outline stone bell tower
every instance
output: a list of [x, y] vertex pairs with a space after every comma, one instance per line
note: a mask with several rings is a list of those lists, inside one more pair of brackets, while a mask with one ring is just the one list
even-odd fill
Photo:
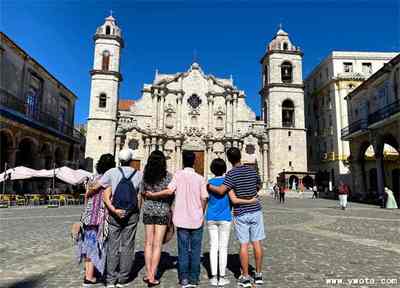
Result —
[[123, 41], [121, 33], [121, 29], [117, 26], [116, 21], [113, 16], [108, 16], [105, 20], [104, 24], [97, 28], [94, 38], [95, 45], [93, 69], [90, 71], [91, 77], [90, 109], [87, 127], [86, 144], [86, 153], [85, 157], [91, 159], [93, 163], [92, 167], [87, 168], [94, 168], [98, 160], [102, 154], [109, 153], [114, 155], [115, 149], [115, 138], [117, 121], [119, 90], [120, 81], [122, 81], [122, 77], [120, 73], [120, 53], [123, 46]]
[[304, 117], [304, 91], [302, 75], [302, 60], [303, 54], [298, 47], [294, 46], [290, 39], [288, 34], [280, 27], [277, 33], [267, 47], [265, 55], [261, 58], [262, 78], [262, 88], [260, 92], [262, 107], [262, 116], [268, 128], [269, 142], [269, 168], [271, 180], [274, 181], [280, 172], [284, 169], [287, 171], [307, 171], [307, 164], [306, 133]]

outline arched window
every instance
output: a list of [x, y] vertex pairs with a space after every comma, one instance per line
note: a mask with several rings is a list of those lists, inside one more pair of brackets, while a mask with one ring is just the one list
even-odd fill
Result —
[[133, 150], [137, 150], [139, 148], [139, 144], [138, 140], [135, 139], [131, 139], [128, 143], [128, 147]]
[[110, 27], [111, 26], [106, 26], [106, 35], [110, 35], [111, 30]]
[[224, 126], [224, 121], [222, 116], [218, 116], [216, 120], [216, 127], [214, 127], [218, 130], [222, 130]]
[[166, 116], [166, 120], [165, 124], [166, 128], [173, 128], [174, 124], [174, 119], [172, 115], [173, 114], [168, 113]]
[[283, 44], [283, 50], [288, 50], [288, 44], [289, 43], [285, 42]]
[[104, 51], [102, 55], [102, 70], [105, 71], [109, 71], [110, 55], [109, 51]]
[[281, 68], [281, 74], [282, 82], [285, 83], [292, 83], [293, 79], [292, 72], [293, 72], [293, 68], [291, 63], [286, 61], [282, 63]]
[[195, 126], [198, 124], [198, 120], [197, 116], [193, 115], [191, 118], [191, 124]]
[[294, 104], [291, 100], [287, 99], [282, 104], [282, 127], [294, 127], [295, 125], [295, 109]]
[[105, 93], [101, 93], [103, 94], [100, 94], [99, 99], [99, 107], [101, 108], [105, 108], [107, 103], [107, 97]]

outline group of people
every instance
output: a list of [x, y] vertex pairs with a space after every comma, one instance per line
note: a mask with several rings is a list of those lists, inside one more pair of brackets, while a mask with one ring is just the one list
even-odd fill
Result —
[[279, 197], [279, 202], [281, 203], [285, 203], [285, 192], [284, 187], [276, 183], [273, 187], [274, 198], [276, 201]]
[[[178, 278], [181, 287], [194, 287], [199, 286], [203, 229], [207, 226], [209, 237], [211, 278], [210, 286], [223, 286], [231, 283], [226, 276], [229, 240], [232, 222], [236, 238], [240, 243], [241, 276], [237, 279], [240, 287], [252, 287], [252, 283], [263, 284], [262, 270], [263, 256], [262, 241], [265, 237], [262, 209], [258, 193], [262, 183], [255, 169], [241, 164], [241, 154], [238, 148], [230, 148], [227, 152], [227, 157], [233, 168], [227, 172], [227, 165], [223, 159], [213, 159], [210, 169], [215, 177], [208, 180], [194, 171], [195, 153], [186, 150], [182, 154], [183, 169], [178, 171], [173, 175], [167, 171], [166, 158], [160, 150], [153, 151], [149, 157], [143, 173], [131, 167], [133, 155], [131, 150], [121, 150], [119, 154], [120, 167], [116, 167], [114, 157], [110, 154], [102, 155], [96, 166], [97, 174], [88, 185], [84, 211], [81, 218], [81, 232], [77, 242], [78, 257], [85, 262], [84, 286], [88, 287], [96, 283], [95, 270], [103, 275], [108, 288], [123, 287], [129, 282], [135, 256], [135, 237], [141, 213], [145, 231], [144, 250], [146, 276], [142, 279], [150, 287], [159, 286], [160, 282], [157, 271], [160, 260], [163, 244], [171, 238], [172, 233], [176, 228], [178, 257]], [[249, 275], [249, 244], [253, 247], [256, 270], [254, 275]]]

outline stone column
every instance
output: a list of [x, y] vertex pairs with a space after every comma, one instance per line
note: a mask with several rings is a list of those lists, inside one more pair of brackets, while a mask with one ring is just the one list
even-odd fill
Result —
[[232, 111], [231, 106], [231, 102], [232, 98], [231, 95], [227, 95], [226, 98], [226, 134], [228, 134], [228, 135], [232, 133], [231, 113]]
[[161, 125], [160, 130], [164, 131], [165, 127], [165, 101], [166, 95], [164, 92], [161, 96]]
[[212, 149], [213, 145], [212, 141], [207, 141], [206, 144], [205, 162], [205, 174], [204, 176], [208, 178], [209, 177], [211, 172], [210, 171], [210, 167], [212, 159]]
[[181, 162], [182, 152], [181, 147], [182, 143], [181, 140], [177, 139], [175, 142], [176, 152], [176, 170], [178, 170], [182, 168]]
[[158, 150], [163, 152], [164, 150], [164, 146], [163, 148], [164, 144], [164, 140], [161, 138], [159, 138], [158, 141]]
[[146, 137], [145, 139], [144, 137], [144, 161], [143, 165], [145, 165], [145, 163], [146, 163], [149, 156], [150, 144], [150, 138]]
[[261, 149], [262, 147], [262, 176], [263, 186], [264, 192], [266, 192], [268, 187], [267, 187], [269, 179], [270, 179], [269, 175], [268, 164], [268, 145], [267, 143], [263, 143]]
[[352, 191], [354, 191], [353, 196], [360, 197], [364, 198], [363, 197], [367, 196], [366, 181], [365, 173], [362, 160], [353, 160], [351, 163], [352, 184]]
[[210, 94], [207, 95], [208, 111], [208, 133], [212, 132], [213, 128], [213, 111], [214, 99], [211, 97], [214, 97]]
[[121, 150], [121, 136], [116, 136], [115, 143], [115, 161], [118, 165], [119, 161], [119, 157], [118, 159], [120, 148]]
[[182, 130], [182, 108], [183, 94], [182, 92], [178, 92], [177, 97], [177, 131], [181, 132]]
[[227, 158], [226, 153], [227, 150], [232, 147], [232, 144], [230, 142], [226, 142], [224, 146], [225, 150], [223, 153], [223, 158], [227, 165], [227, 171], [229, 171], [232, 167], [231, 163], [229, 162]]
[[152, 127], [153, 129], [157, 129], [158, 117], [157, 113], [158, 111], [158, 105], [157, 96], [153, 91], [152, 96], [152, 125], [153, 123]]
[[18, 148], [13, 147], [15, 148], [12, 148], [8, 149], [8, 151], [7, 164], [9, 168], [12, 168], [16, 166], [16, 157], [18, 149]]
[[233, 94], [232, 112], [232, 131], [234, 135], [237, 131], [236, 123], [236, 119], [238, 111], [238, 94], [236, 93]]
[[151, 142], [151, 144], [150, 153], [156, 150], [156, 147], [157, 141], [156, 137], [152, 137]]
[[385, 179], [384, 172], [384, 166], [383, 168], [384, 157], [383, 152], [377, 152], [379, 153], [375, 153], [376, 162], [377, 174], [377, 191], [378, 197], [382, 197], [384, 194], [384, 188], [385, 182], [384, 177]]

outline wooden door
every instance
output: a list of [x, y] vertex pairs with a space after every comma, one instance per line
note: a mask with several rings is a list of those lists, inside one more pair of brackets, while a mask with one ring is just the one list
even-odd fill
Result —
[[193, 151], [195, 155], [196, 156], [194, 165], [194, 169], [198, 174], [203, 175], [204, 175], [204, 151]]

